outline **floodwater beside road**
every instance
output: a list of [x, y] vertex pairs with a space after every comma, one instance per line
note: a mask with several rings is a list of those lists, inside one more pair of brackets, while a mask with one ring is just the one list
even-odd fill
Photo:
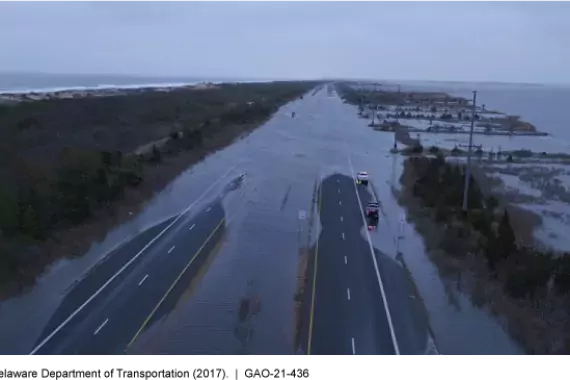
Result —
[[320, 199], [319, 213], [322, 226], [318, 244], [312, 248], [308, 268], [309, 284], [305, 293], [304, 322], [300, 349], [310, 354], [351, 354], [350, 340], [353, 344], [352, 350], [360, 354], [423, 354], [428, 351], [429, 331], [425, 312], [421, 311], [421, 305], [405, 272], [398, 262], [377, 249], [372, 250], [369, 245], [362, 213], [363, 206], [372, 199], [363, 186], [355, 187], [352, 176], [341, 174], [334, 174], [324, 178], [319, 189]]
[[[308, 212], [311, 208], [315, 180], [336, 173], [352, 176], [350, 161], [355, 171], [365, 170], [370, 173], [386, 214], [373, 238], [374, 247], [394, 260], [396, 230], [402, 210], [394, 200], [390, 186], [393, 165], [390, 151], [394, 136], [373, 131], [358, 117], [356, 108], [342, 103], [335, 93], [328, 93], [324, 88], [313, 96], [307, 96], [283, 106], [266, 124], [232, 145], [212, 155], [183, 173], [151, 201], [140, 215], [113, 231], [86, 255], [44, 276], [37, 287], [28, 294], [2, 303], [0, 307], [0, 353], [27, 353], [60, 303], [65, 292], [78, 276], [85, 272], [112, 248], [150, 226], [177, 215], [197, 199], [196, 210], [219, 197], [238, 175], [245, 173], [242, 183], [223, 197], [222, 202], [227, 220], [225, 234], [200, 279], [191, 285], [192, 290], [180, 298], [172, 311], [147, 329], [132, 346], [132, 353], [209, 353], [294, 354], [294, 306], [299, 250], [308, 243], [299, 239], [299, 230], [309, 231], [308, 219], [300, 219], [301, 211]], [[426, 255], [421, 240], [410, 225], [406, 224], [406, 236], [401, 249], [426, 307], [440, 353], [512, 353], [516, 351], [501, 328], [487, 312], [462, 301], [460, 310], [450, 304], [442, 281]], [[296, 117], [290, 118], [294, 109]]]
[[78, 308], [117, 271], [117, 269], [122, 267], [134, 256], [133, 252], [138, 252], [146, 245], [171, 222], [173, 217], [153, 227], [146, 230], [134, 239], [122, 245], [116, 249], [108, 253], [106, 257], [94, 266], [82, 277], [77, 279], [66, 292], [66, 296], [63, 300], [38, 339], [38, 343], [42, 340], [61, 324], [66, 318]]
[[366, 127], [366, 120], [357, 119], [357, 107], [346, 106], [352, 108], [353, 122], [361, 125], [360, 132], [362, 150], [350, 154], [354, 170], [367, 170], [372, 181], [369, 190], [381, 202], [383, 213], [376, 233], [371, 234], [374, 246], [396, 259], [398, 249], [405, 261], [428, 313], [430, 325], [438, 351], [442, 354], [519, 354], [524, 353], [519, 345], [513, 340], [489, 311], [473, 304], [468, 296], [460, 291], [452, 280], [441, 277], [437, 268], [428, 256], [422, 237], [416, 232], [413, 224], [407, 219], [405, 209], [400, 206], [395, 198], [394, 191], [400, 188], [399, 180], [403, 169], [404, 157], [388, 152], [393, 145], [393, 134], [375, 131]]

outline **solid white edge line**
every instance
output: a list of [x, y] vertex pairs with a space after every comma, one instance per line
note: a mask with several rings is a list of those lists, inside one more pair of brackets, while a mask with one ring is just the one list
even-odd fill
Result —
[[[391, 336], [395, 352], [396, 355], [400, 355], [400, 352], [393, 325], [391, 315], [381, 277], [379, 270], [377, 261], [375, 256], [373, 247], [368, 229], [365, 228], [365, 231], [369, 246], [369, 247], [381, 292]], [[358, 191], [358, 189], [355, 182], [353, 181], [355, 191], [358, 201], [358, 207], [365, 227], [367, 225], [365, 216], [362, 210], [362, 203]], [[354, 177], [354, 171], [351, 160], [350, 155], [347, 154], [347, 156], [352, 176]]]
[[193, 224], [189, 229], [189, 231], [193, 229], [195, 226], [195, 224]]
[[175, 245], [174, 245], [169, 249], [168, 254], [169, 254], [175, 249]]
[[93, 335], [97, 335], [101, 330], [107, 323], [108, 322], [108, 318], [94, 331]]
[[347, 297], [349, 301], [350, 299], [350, 290], [351, 289], [347, 288]]
[[354, 356], [355, 354], [355, 344], [354, 337], [352, 337], [351, 340], [352, 348], [352, 352]]
[[191, 204], [181, 213], [163, 230], [149, 242], [132, 258], [122, 267], [82, 304], [71, 314], [29, 353], [29, 355], [33, 355], [50, 340], [86, 306], [98, 295], [116, 278], [128, 267], [150, 246], [157, 240], [198, 202], [238, 165], [234, 165], [227, 171], [204, 192], [200, 197]]

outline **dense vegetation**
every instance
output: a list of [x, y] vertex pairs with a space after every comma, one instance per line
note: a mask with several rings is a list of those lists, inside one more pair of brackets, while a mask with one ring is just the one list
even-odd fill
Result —
[[371, 84], [360, 86], [353, 83], [338, 83], [336, 86], [337, 91], [344, 101], [349, 104], [362, 106], [371, 104], [378, 105], [393, 105], [400, 106], [408, 104], [428, 105], [432, 104], [436, 101], [456, 101], [463, 105], [468, 101], [462, 98], [452, 97], [444, 93], [436, 92], [409, 92], [399, 91], [399, 86], [395, 85], [378, 85], [376, 88]]
[[497, 280], [502, 282], [507, 293], [513, 298], [531, 298], [540, 293], [552, 291], [565, 296], [570, 295], [570, 255], [555, 256], [549, 253], [519, 246], [516, 241], [507, 210], [498, 211], [498, 201], [493, 197], [484, 197], [474, 178], [470, 179], [469, 211], [466, 215], [462, 209], [462, 202], [465, 174], [462, 167], [446, 162], [441, 154], [435, 158], [421, 157], [410, 157], [405, 163], [403, 178], [407, 178], [408, 189], [415, 197], [419, 198], [424, 206], [432, 210], [434, 221], [444, 225], [446, 232], [440, 246], [445, 252], [457, 258], [464, 258], [469, 252], [477, 255], [486, 262], [487, 267]]
[[414, 156], [407, 159], [401, 181], [405, 188], [399, 199], [406, 203], [411, 216], [416, 218], [416, 228], [422, 233], [432, 259], [445, 277], [453, 273], [453, 282], [470, 296], [473, 303], [480, 306], [486, 305], [493, 312], [501, 316], [513, 338], [519, 341], [529, 354], [569, 354], [570, 347], [570, 255], [541, 251], [521, 244], [512, 226], [520, 226], [520, 221], [511, 219], [511, 215], [521, 215], [519, 209], [501, 206], [496, 198], [484, 195], [472, 176], [468, 213], [462, 210], [462, 196], [465, 176], [463, 166], [446, 162], [441, 153], [435, 153], [437, 157]]
[[[120, 199], [127, 188], [139, 186], [144, 179], [144, 166], [157, 164], [168, 154], [217, 146], [229, 142], [227, 137], [265, 120], [283, 104], [305, 93], [318, 83], [309, 82], [275, 82], [247, 84], [226, 84], [210, 89], [181, 89], [168, 92], [144, 92], [132, 95], [35, 101], [0, 106], [0, 245], [0, 285], [8, 282], [29, 283], [51, 259], [39, 250], [25, 249], [48, 239], [54, 229], [80, 224], [92, 217], [97, 210], [113, 207], [113, 203]], [[146, 153], [132, 154], [137, 147], [168, 137], [166, 145], [154, 144]]]

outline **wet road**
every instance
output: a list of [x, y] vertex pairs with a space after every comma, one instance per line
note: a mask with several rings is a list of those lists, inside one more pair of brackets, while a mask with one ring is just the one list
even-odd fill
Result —
[[[332, 173], [343, 173], [341, 186], [345, 189], [340, 201], [346, 203], [347, 244], [356, 250], [346, 277], [352, 292], [351, 298], [355, 308], [350, 319], [333, 316], [333, 323], [347, 325], [343, 333], [349, 337], [347, 346], [337, 342], [334, 349], [344, 353], [352, 353], [352, 337], [359, 353], [395, 353], [385, 307], [369, 245], [360, 232], [363, 223], [351, 178], [343, 124], [324, 124], [331, 106], [338, 104], [339, 99], [332, 93], [320, 91], [284, 107], [263, 127], [197, 166], [172, 184], [159, 199], [172, 195], [173, 199], [180, 201], [179, 212], [153, 229], [136, 237], [110, 255], [67, 290], [31, 348], [32, 353], [101, 354], [105, 353], [216, 354], [257, 353], [289, 354], [295, 351], [294, 299], [300, 253], [316, 244], [318, 225], [326, 226], [320, 249], [336, 248], [337, 236], [329, 238], [328, 231], [338, 230], [332, 193], [325, 189], [325, 207], [320, 215], [314, 209], [314, 190], [320, 178], [329, 178]], [[318, 327], [329, 319], [327, 305], [321, 307], [319, 291], [314, 342], [316, 350], [329, 345], [326, 331]], [[420, 352], [425, 346], [425, 323], [420, 323], [420, 333], [411, 337]], [[339, 270], [334, 262], [324, 260], [323, 269]], [[334, 136], [337, 142], [329, 145], [313, 144]], [[408, 304], [394, 311], [399, 314], [410, 313]], [[407, 287], [400, 287], [395, 293], [407, 295]], [[402, 278], [397, 269], [391, 277]], [[375, 259], [380, 260], [381, 254], [375, 251]], [[303, 328], [308, 325], [309, 319], [303, 321]], [[289, 116], [294, 108], [296, 117]]]
[[[38, 285], [23, 296], [0, 303], [0, 353], [27, 354], [53, 334], [37, 352], [122, 353], [140, 329], [139, 333], [126, 352], [130, 354], [289, 354], [296, 353], [296, 296], [300, 263], [305, 252], [315, 252], [320, 232], [318, 273], [340, 273], [332, 285], [323, 277], [325, 292], [316, 290], [312, 351], [352, 353], [351, 337], [355, 338], [355, 353], [389, 353], [386, 325], [381, 313], [384, 300], [389, 306], [400, 353], [422, 354], [429, 350], [428, 322], [430, 318], [442, 353], [513, 353], [512, 343], [488, 313], [471, 305], [468, 299], [444, 283], [426, 255], [422, 240], [407, 222], [399, 225], [402, 210], [395, 200], [391, 189], [399, 176], [401, 158], [389, 155], [394, 137], [367, 129], [367, 121], [358, 119], [356, 108], [342, 103], [335, 92], [322, 89], [284, 106], [263, 126], [184, 172], [150, 202], [141, 206], [142, 212], [95, 243], [90, 251], [77, 259], [58, 262], [38, 281]], [[339, 241], [340, 217], [332, 197], [324, 193], [328, 206], [318, 212], [316, 192], [319, 187], [326, 192], [332, 178], [347, 178], [352, 186], [353, 171], [368, 170], [373, 181], [368, 188], [358, 190], [362, 203], [375, 196], [381, 203], [382, 213], [377, 230], [366, 234], [357, 206], [344, 210], [348, 224], [343, 226], [352, 238], [346, 264], [332, 260], [342, 250]], [[323, 324], [343, 326], [334, 338], [331, 349], [321, 335]], [[224, 222], [187, 270], [179, 276], [222, 217]], [[308, 311], [300, 329], [301, 350], [307, 350], [309, 319]], [[94, 294], [149, 243], [148, 247], [98, 294]], [[374, 256], [387, 296], [382, 298], [374, 268]], [[329, 305], [341, 314], [328, 315], [326, 297], [330, 297]], [[340, 202], [359, 202], [352, 187], [352, 197]], [[403, 225], [405, 240], [397, 239]], [[459, 303], [452, 304], [450, 296], [459, 297]], [[165, 233], [159, 232], [175, 221]], [[366, 237], [372, 242], [373, 256]], [[90, 298], [89, 304], [75, 313]], [[68, 324], [56, 331], [69, 318]]]
[[[39, 342], [32, 352], [36, 354], [118, 354], [126, 351], [128, 347], [147, 326], [160, 318], [163, 311], [168, 309], [170, 301], [178, 298], [179, 284], [184, 277], [192, 277], [197, 273], [224, 230], [225, 215], [222, 205], [218, 202], [208, 206], [193, 218], [181, 219], [169, 224], [170, 228], [163, 234], [138, 251], [139, 243], [136, 239], [118, 251], [111, 253], [109, 258], [72, 289], [52, 318]], [[122, 258], [130, 258], [124, 264]]]
[[322, 229], [313, 261], [313, 290], [311, 303], [309, 340], [307, 349], [309, 354], [330, 354], [335, 355], [358, 354], [370, 355], [379, 354], [395, 354], [398, 349], [397, 344], [393, 337], [393, 328], [390, 316], [386, 306], [376, 263], [372, 258], [371, 248], [361, 233], [364, 223], [359, 199], [356, 194], [356, 189], [352, 178], [342, 175], [333, 175], [323, 180], [320, 195], [320, 217]]

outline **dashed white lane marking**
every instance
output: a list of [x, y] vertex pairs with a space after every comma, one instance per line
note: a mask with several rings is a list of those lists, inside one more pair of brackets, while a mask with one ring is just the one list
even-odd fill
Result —
[[141, 281], [139, 282], [138, 286], [141, 286], [148, 277], [150, 275], [146, 274], [148, 275], [145, 275]]
[[342, 203], [343, 202], [339, 201], [339, 205], [342, 205]]
[[[382, 299], [388, 322], [389, 329], [391, 334], [392, 341], [396, 355], [400, 355], [399, 346], [396, 337], [395, 332], [392, 321], [391, 313], [389, 308], [385, 290], [384, 289], [373, 247], [370, 237], [370, 234], [366, 228], [365, 230], [366, 236], [368, 243], [371, 256], [376, 274], [382, 297]], [[355, 192], [359, 205], [362, 205], [362, 201], [361, 201], [356, 183], [353, 183]], [[354, 169], [351, 160], [350, 155], [346, 154], [352, 175], [354, 176]], [[362, 219], [364, 225], [366, 225], [366, 219], [363, 210], [359, 207], [360, 212]]]
[[341, 222], [343, 222], [343, 216], [341, 216], [340, 219]]
[[347, 263], [347, 256], [344, 256], [344, 260], [346, 266]]
[[337, 189], [338, 193], [340, 194], [341, 193], [340, 189]]
[[237, 164], [231, 167], [220, 177], [213, 183], [191, 204], [185, 209], [167, 226], [150, 241], [133, 257], [125, 264], [85, 301], [76, 309], [58, 326], [45, 338], [37, 345], [33, 349], [28, 355], [34, 355], [79, 313], [114, 280], [127, 268], [145, 252], [147, 248], [151, 246], [156, 241], [184, 215], [191, 209], [228, 175], [236, 168]]
[[97, 335], [101, 330], [107, 323], [108, 322], [108, 318], [94, 331], [93, 335]]
[[349, 301], [351, 297], [350, 296], [350, 290], [351, 289], [347, 288], [347, 297]]
[[169, 249], [168, 254], [169, 254], [175, 249], [175, 245], [174, 245]]
[[189, 231], [193, 229], [195, 226], [195, 224], [193, 224], [189, 229]]
[[352, 338], [352, 352], [354, 356], [355, 353], [355, 342], [353, 336]]
[[345, 240], [345, 235], [343, 231], [342, 235], [341, 235], [343, 240]]
[[207, 212], [209, 212], [211, 209], [211, 207], [208, 207], [206, 211]]

